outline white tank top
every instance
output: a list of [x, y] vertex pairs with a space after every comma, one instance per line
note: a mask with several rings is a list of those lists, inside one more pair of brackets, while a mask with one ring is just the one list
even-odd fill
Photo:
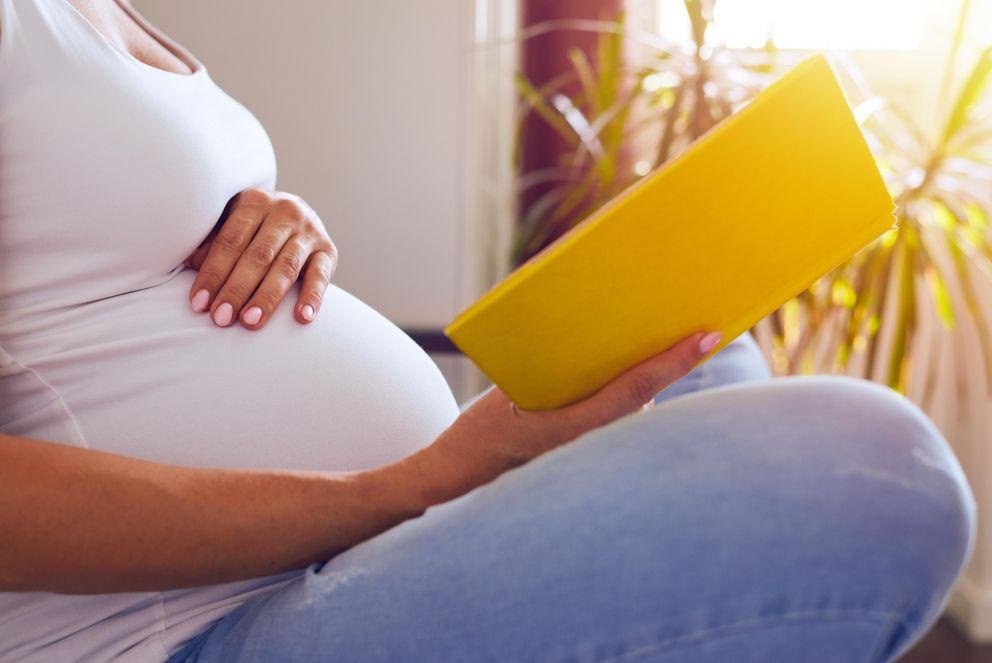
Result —
[[[170, 463], [200, 466], [360, 469], [386, 464], [430, 443], [457, 415], [457, 404], [435, 365], [403, 332], [356, 298], [332, 285], [316, 322], [304, 327], [294, 321], [287, 303], [260, 332], [214, 326], [206, 315], [192, 313], [187, 298], [194, 274], [182, 263], [213, 227], [230, 197], [246, 188], [275, 186], [275, 160], [268, 136], [253, 116], [214, 84], [202, 63], [123, 4], [136, 23], [193, 68], [192, 75], [167, 72], [141, 62], [106, 38], [66, 0], [0, 0], [0, 431]], [[272, 591], [293, 574], [179, 591], [77, 596], [36, 593], [0, 593], [0, 660], [161, 660], [195, 634], [257, 592]]]

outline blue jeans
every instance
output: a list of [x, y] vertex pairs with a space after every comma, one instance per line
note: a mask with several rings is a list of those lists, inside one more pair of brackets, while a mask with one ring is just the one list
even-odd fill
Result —
[[959, 466], [938, 431], [915, 406], [885, 388], [862, 381], [831, 377], [771, 379], [750, 337], [744, 337], [658, 396], [657, 406], [602, 427], [455, 500], [438, 506], [322, 564], [312, 565], [297, 581], [243, 605], [179, 651], [173, 661], [548, 661], [552, 660], [751, 661], [889, 661], [911, 646], [935, 621], [973, 544], [974, 502]]

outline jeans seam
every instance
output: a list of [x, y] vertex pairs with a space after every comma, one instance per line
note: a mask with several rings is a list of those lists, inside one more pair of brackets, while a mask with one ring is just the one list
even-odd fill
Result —
[[892, 611], [888, 630], [880, 636], [878, 643], [872, 653], [872, 657], [868, 661], [879, 661], [883, 660], [881, 656], [884, 648], [891, 643], [893, 636], [898, 629], [906, 630], [908, 625], [911, 621], [908, 615], [910, 615], [910, 602], [907, 602], [902, 609]]
[[895, 630], [899, 625], [902, 620], [898, 616], [894, 616], [888, 623], [888, 626], [878, 639], [877, 643], [873, 649], [868, 660], [871, 663], [882, 660], [881, 656], [884, 648], [891, 642]]
[[[799, 611], [771, 617], [747, 619], [680, 635], [624, 652], [616, 656], [598, 659], [603, 662], [622, 661], [664, 651], [675, 651], [681, 648], [716, 640], [745, 632], [752, 629], [771, 628], [817, 620], [838, 622], [862, 620], [884, 623], [894, 623], [902, 620], [897, 613], [866, 610], [846, 610], [818, 611]], [[872, 658], [878, 655], [877, 645]]]

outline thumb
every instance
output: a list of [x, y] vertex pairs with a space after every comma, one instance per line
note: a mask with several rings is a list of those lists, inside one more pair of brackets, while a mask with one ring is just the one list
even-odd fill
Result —
[[720, 343], [721, 337], [719, 332], [711, 333], [699, 332], [680, 341], [666, 350], [652, 356], [626, 371], [588, 398], [570, 407], [588, 408], [587, 416], [591, 416], [596, 421], [595, 425], [601, 425], [641, 409], [647, 401], [653, 401], [656, 394], [689, 372]]

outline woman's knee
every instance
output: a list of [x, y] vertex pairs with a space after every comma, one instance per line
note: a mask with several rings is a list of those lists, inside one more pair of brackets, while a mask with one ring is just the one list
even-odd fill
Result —
[[[782, 569], [793, 568], [795, 587], [805, 587], [807, 577], [821, 577], [834, 583], [837, 594], [847, 595], [847, 605], [869, 605], [892, 613], [897, 626], [888, 645], [894, 653], [906, 648], [935, 620], [972, 548], [975, 524], [975, 502], [958, 461], [937, 429], [914, 403], [886, 388], [863, 380], [826, 376], [772, 380], [748, 385], [735, 385], [685, 397], [645, 414], [644, 421], [654, 424], [655, 435], [676, 446], [659, 455], [659, 464], [682, 454], [692, 475], [672, 478], [681, 491], [709, 495], [707, 511], [697, 508], [695, 522], [710, 522], [714, 541], [723, 536], [729, 545], [757, 548], [755, 560], [769, 559], [762, 546], [778, 546], [771, 556]], [[654, 451], [644, 444], [640, 463], [649, 467]], [[710, 482], [723, 482], [723, 489], [712, 489]]]
[[864, 380], [822, 376], [768, 380], [757, 383], [732, 385], [686, 396], [617, 423], [598, 452], [589, 455], [600, 469], [616, 462], [629, 483], [631, 475], [656, 473], [683, 491], [709, 493], [714, 482], [724, 485], [719, 492], [744, 504], [758, 505], [785, 521], [812, 521], [808, 529], [834, 533], [865, 554], [891, 555], [893, 546], [909, 547], [900, 553], [908, 565], [928, 579], [935, 592], [947, 591], [972, 547], [975, 513], [974, 500], [957, 460], [938, 430], [914, 404], [887, 388]]
[[931, 561], [945, 560], [948, 574], [955, 576], [972, 545], [975, 511], [974, 499], [958, 461], [940, 432], [915, 404], [890, 389], [869, 381], [842, 377], [821, 376], [772, 380], [758, 385], [726, 388], [724, 400], [728, 408], [737, 412], [740, 422], [737, 432], [730, 428], [728, 442], [732, 446], [735, 435], [741, 436], [751, 455], [778, 455], [784, 468], [794, 465], [795, 475], [820, 487], [826, 500], [843, 496], [846, 503], [859, 508], [850, 515], [878, 525], [880, 535], [888, 526], [885, 519], [901, 514], [908, 517], [900, 522], [926, 535], [919, 539]]
[[878, 476], [887, 475], [892, 481], [909, 481], [945, 501], [947, 506], [967, 516], [973, 505], [971, 494], [955, 456], [936, 427], [915, 404], [890, 389], [869, 381], [842, 377], [820, 376], [783, 378], [747, 384], [735, 384], [691, 395], [645, 414], [667, 431], [674, 425], [689, 442], [715, 440], [760, 456], [771, 453], [781, 460], [807, 466], [814, 460], [828, 474], [840, 468], [870, 468]]
[[882, 576], [876, 579], [893, 602], [892, 608], [899, 613], [900, 623], [889, 642], [892, 657], [904, 650], [935, 621], [973, 547], [975, 523], [975, 501], [957, 459], [936, 427], [916, 405], [891, 390], [867, 381], [839, 378], [818, 378], [796, 386], [807, 391], [794, 406], [817, 407], [826, 414], [824, 425], [831, 419], [842, 422], [843, 434], [814, 438], [836, 446], [834, 461], [825, 465], [824, 489], [846, 492], [853, 510], [850, 516], [855, 528], [866, 536], [862, 554], [875, 554], [888, 561]]
[[967, 554], [973, 534], [975, 505], [968, 483], [954, 454], [937, 428], [915, 404], [892, 390], [872, 382], [842, 377], [819, 377], [783, 380], [779, 383], [784, 391], [794, 391], [796, 398], [784, 393], [782, 407], [800, 412], [816, 408], [818, 423], [826, 432], [810, 431], [813, 439], [833, 445], [834, 459], [828, 465], [837, 477], [858, 480], [847, 484], [851, 490], [860, 492], [866, 501], [879, 492], [898, 493], [905, 497], [907, 507], [931, 512], [942, 530], [933, 534], [960, 558]]
[[[733, 387], [726, 390], [725, 401], [748, 425], [761, 427], [743, 438], [749, 457], [737, 460], [740, 468], [763, 466], [762, 456], [778, 456], [783, 480], [807, 484], [791, 486], [795, 509], [809, 519], [822, 519], [821, 534], [834, 540], [811, 543], [832, 549], [835, 560], [862, 567], [861, 577], [900, 614], [902, 630], [891, 645], [897, 650], [911, 642], [935, 619], [972, 549], [975, 524], [975, 502], [957, 459], [936, 427], [916, 405], [888, 388], [860, 379], [825, 377], [777, 379], [734, 395]], [[727, 442], [732, 447], [735, 436], [732, 431]]]
[[[573, 503], [584, 530], [592, 531], [632, 565], [680, 569], [680, 573], [646, 576], [637, 581], [654, 583], [659, 594], [692, 596], [698, 584], [706, 585], [710, 603], [741, 607], [741, 596], [786, 615], [824, 615], [824, 620], [869, 614], [878, 621], [879, 650], [894, 653], [911, 644], [936, 617], [971, 548], [975, 506], [961, 469], [941, 435], [917, 407], [885, 387], [844, 377], [785, 378], [730, 386], [689, 395], [621, 420], [535, 462], [534, 473], [519, 475], [560, 510]], [[748, 619], [743, 606], [737, 618]]]

